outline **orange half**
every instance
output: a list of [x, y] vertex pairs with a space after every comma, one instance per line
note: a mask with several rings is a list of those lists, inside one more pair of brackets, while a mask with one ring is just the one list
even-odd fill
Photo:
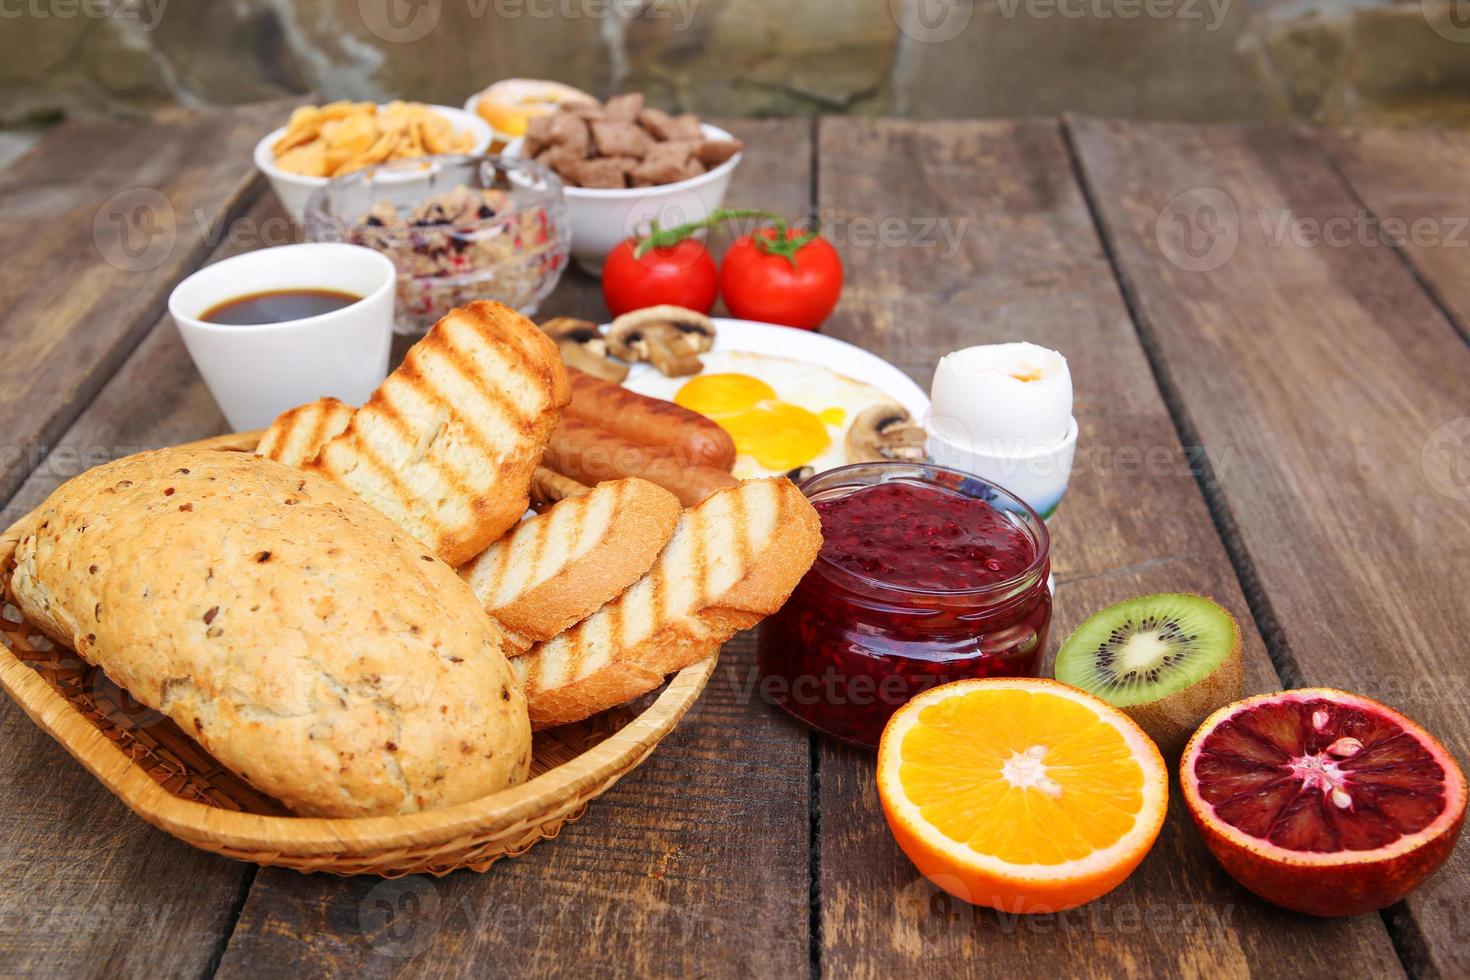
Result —
[[1158, 835], [1167, 811], [1168, 777], [1162, 757], [1151, 739], [1124, 713], [1089, 694], [1049, 679], [1009, 678], [962, 681], [938, 687], [912, 700], [890, 719], [879, 746], [877, 784], [885, 815], [900, 847], [926, 877], [960, 899], [1011, 913], [1054, 912], [1086, 903], [1114, 889], [1138, 866]]

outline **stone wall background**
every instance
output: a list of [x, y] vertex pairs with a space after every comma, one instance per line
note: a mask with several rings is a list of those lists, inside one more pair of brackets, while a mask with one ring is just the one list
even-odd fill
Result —
[[325, 98], [398, 96], [457, 105], [489, 81], [515, 75], [559, 78], [598, 94], [641, 88], [664, 106], [715, 115], [785, 115], [841, 112], [922, 116], [1035, 116], [1064, 112], [1201, 121], [1290, 117], [1330, 125], [1470, 122], [1470, 5], [1464, 0], [744, 0], [0, 0], [0, 126], [29, 127], [70, 114], [134, 112], [164, 104], [235, 103], [315, 90]]

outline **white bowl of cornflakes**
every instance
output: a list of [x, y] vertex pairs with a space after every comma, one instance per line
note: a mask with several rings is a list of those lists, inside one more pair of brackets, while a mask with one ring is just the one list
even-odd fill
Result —
[[399, 102], [385, 104], [338, 102], [327, 105], [302, 107], [293, 112], [290, 122], [266, 135], [255, 147], [253, 157], [256, 167], [264, 174], [282, 205], [298, 224], [303, 221], [306, 205], [312, 193], [336, 177], [378, 164], [441, 154], [484, 154], [494, 138], [491, 126], [475, 114], [447, 106]]

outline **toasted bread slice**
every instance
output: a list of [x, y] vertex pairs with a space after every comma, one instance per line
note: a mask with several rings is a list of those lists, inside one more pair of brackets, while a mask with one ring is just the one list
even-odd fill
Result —
[[[262, 435], [255, 453], [299, 469], [315, 459], [326, 442], [343, 432], [357, 410], [334, 398], [325, 398], [283, 412]], [[532, 504], [540, 511], [562, 500], [587, 493], [591, 488], [571, 478], [563, 476], [543, 466], [536, 466], [530, 490]]]
[[583, 719], [658, 687], [666, 675], [713, 654], [722, 642], [780, 608], [815, 559], [821, 545], [820, 521], [813, 507], [788, 479], [752, 480], [717, 492], [686, 512], [653, 569], [621, 595], [576, 626], [511, 661], [527, 692], [533, 728], [544, 728]]
[[534, 643], [548, 640], [590, 615], [623, 592], [648, 571], [672, 535], [683, 511], [678, 499], [668, 491], [640, 478], [602, 483], [588, 493], [561, 501], [543, 514], [526, 520], [460, 571], [492, 617], [506, 629], [513, 646], [508, 655], [525, 652]]
[[345, 431], [327, 443], [308, 467], [343, 483], [397, 522], [449, 564], [458, 567], [478, 555], [516, 523], [528, 507], [531, 477], [571, 392], [556, 344], [520, 313], [498, 302], [478, 301], [451, 311], [409, 350], [402, 363], [355, 414]]
[[335, 398], [328, 397], [290, 409], [278, 416], [264, 432], [255, 453], [289, 466], [299, 468], [312, 461], [327, 442], [343, 432], [357, 409]]

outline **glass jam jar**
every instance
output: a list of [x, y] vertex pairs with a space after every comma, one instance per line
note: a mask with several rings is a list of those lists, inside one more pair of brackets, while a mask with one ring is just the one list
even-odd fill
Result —
[[967, 678], [1036, 675], [1046, 645], [1053, 607], [1049, 586], [1049, 536], [1042, 518], [1022, 500], [998, 486], [959, 471], [925, 464], [882, 462], [843, 466], [808, 479], [801, 488], [822, 517], [824, 544], [817, 559], [781, 610], [761, 623], [756, 647], [762, 695], [811, 727], [854, 744], [873, 748], [890, 716], [911, 698], [938, 684]]

